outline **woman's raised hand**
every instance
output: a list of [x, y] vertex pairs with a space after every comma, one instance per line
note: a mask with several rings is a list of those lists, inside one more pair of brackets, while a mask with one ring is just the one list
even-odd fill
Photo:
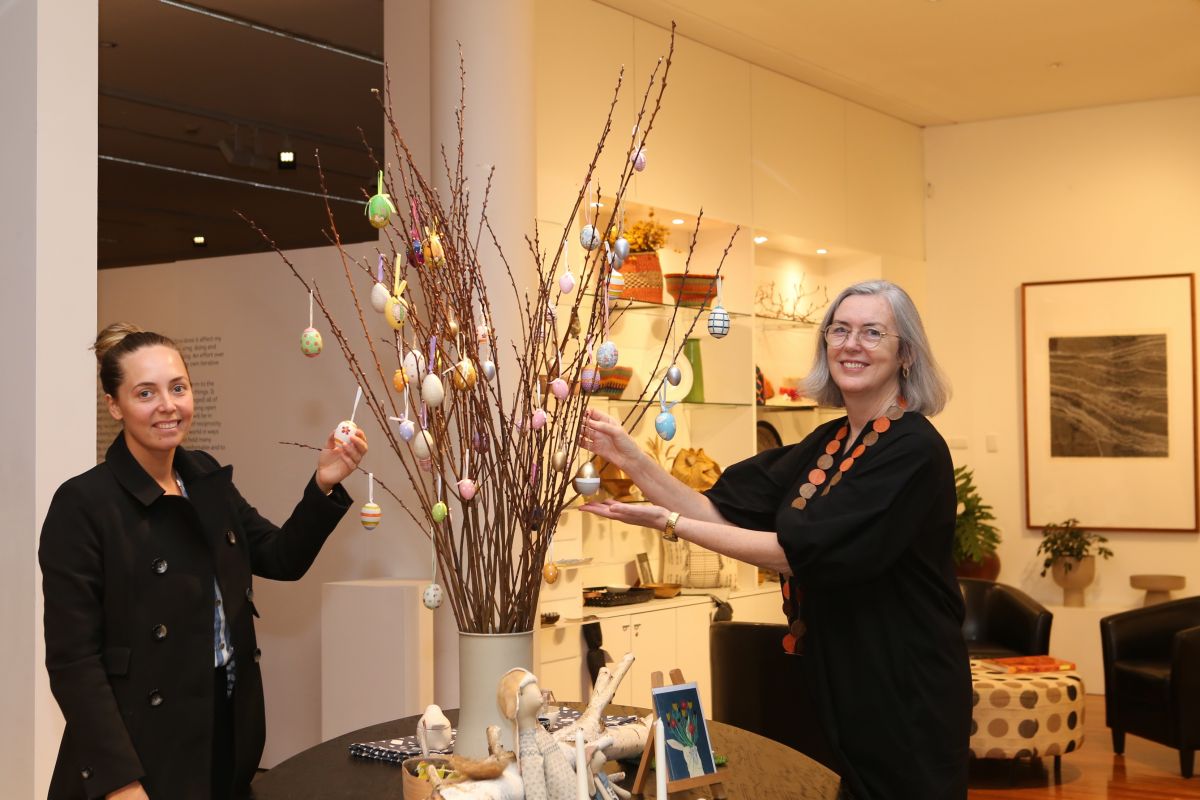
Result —
[[355, 471], [368, 449], [365, 435], [361, 429], [355, 430], [351, 437], [344, 443], [340, 443], [331, 432], [324, 447], [320, 453], [315, 477], [318, 488], [327, 493], [334, 487]]
[[580, 431], [579, 446], [600, 456], [620, 469], [625, 469], [642, 453], [636, 444], [623, 428], [618, 420], [595, 409], [588, 409]]

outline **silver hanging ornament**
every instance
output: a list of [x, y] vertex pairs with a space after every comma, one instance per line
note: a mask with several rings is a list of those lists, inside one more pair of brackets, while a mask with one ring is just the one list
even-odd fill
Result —
[[668, 368], [666, 374], [666, 380], [673, 386], [678, 386], [682, 378], [681, 372], [677, 365], [673, 364]]
[[579, 468], [573, 481], [573, 486], [578, 493], [585, 496], [590, 496], [594, 495], [599, 491], [600, 485], [600, 479], [596, 472], [595, 468], [591, 462], [586, 462]]

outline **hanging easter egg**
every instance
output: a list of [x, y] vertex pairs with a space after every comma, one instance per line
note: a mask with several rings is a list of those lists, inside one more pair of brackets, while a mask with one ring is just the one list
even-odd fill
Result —
[[439, 234], [426, 228], [429, 240], [428, 251], [431, 259], [436, 267], [444, 266], [446, 262], [444, 250]]
[[477, 373], [474, 365], [469, 358], [465, 357], [456, 364], [452, 372], [453, 386], [459, 390], [466, 390], [471, 389], [476, 385], [477, 379]]
[[481, 371], [485, 380], [490, 381], [494, 380], [496, 373], [496, 365], [490, 360], [484, 360], [481, 365]]
[[558, 566], [552, 562], [548, 562], [544, 565], [543, 572], [543, 577], [547, 584], [552, 584], [556, 583], [560, 576], [560, 571]]
[[639, 147], [635, 153], [631, 157], [634, 168], [637, 172], [641, 172], [645, 170], [647, 161], [646, 160], [645, 147]]
[[628, 258], [630, 251], [630, 246], [628, 241], [623, 237], [618, 237], [613, 244], [613, 251], [616, 257], [618, 264], [622, 263]]
[[445, 395], [445, 390], [439, 377], [433, 373], [428, 373], [424, 378], [421, 385], [421, 396], [423, 401], [430, 407], [439, 407], [443, 402]]
[[682, 378], [681, 372], [677, 365], [673, 364], [668, 368], [666, 375], [666, 380], [673, 386], [678, 386]]
[[381, 282], [376, 282], [372, 288], [370, 296], [370, 302], [375, 311], [379, 313], [384, 313], [387, 302], [391, 295], [387, 288]]
[[600, 370], [592, 366], [582, 368], [580, 378], [581, 387], [585, 392], [592, 393], [598, 390], [600, 386]]
[[393, 374], [392, 379], [393, 385], [397, 392], [402, 392], [407, 384], [407, 377], [403, 369], [396, 369]]
[[580, 234], [580, 242], [583, 247], [590, 251], [596, 249], [601, 244], [601, 238], [595, 226], [589, 224], [582, 227]]
[[303, 354], [309, 358], [314, 357], [320, 354], [323, 348], [323, 341], [320, 332], [314, 328], [308, 327], [301, 333], [301, 349]]
[[578, 493], [585, 496], [590, 496], [594, 495], [599, 491], [600, 485], [600, 479], [593, 465], [589, 462], [582, 465], [577, 472], [573, 482], [573, 486]]
[[414, 349], [410, 349], [403, 359], [402, 365], [408, 381], [412, 382], [419, 381], [421, 372], [425, 370], [425, 362], [424, 357], [421, 353]]
[[477, 491], [477, 485], [471, 478], [464, 478], [457, 482], [457, 487], [461, 498], [465, 501], [470, 501], [475, 495]]
[[546, 423], [547, 419], [547, 415], [544, 410], [539, 408], [534, 411], [530, 419], [530, 428], [534, 430], [540, 430]]
[[577, 309], [573, 309], [569, 321], [568, 332], [569, 336], [578, 339], [581, 332], [581, 327], [580, 316]]
[[422, 430], [419, 435], [413, 437], [411, 444], [414, 453], [418, 459], [430, 459], [434, 443], [432, 435], [428, 430]]
[[454, 338], [457, 337], [460, 331], [460, 326], [456, 318], [452, 317], [449, 318], [447, 324], [447, 328], [450, 338]]
[[620, 297], [624, 290], [625, 284], [625, 280], [621, 272], [614, 268], [610, 273], [609, 278], [608, 291], [611, 299], [615, 299]]
[[358, 429], [357, 424], [350, 420], [344, 420], [337, 425], [334, 432], [334, 436], [336, 440], [342, 443], [347, 443]]
[[536, 505], [530, 510], [529, 523], [529, 530], [534, 531], [539, 530], [545, 521], [545, 512], [542, 506]]
[[559, 447], [552, 456], [552, 465], [555, 470], [561, 472], [565, 469], [567, 462], [567, 455], [565, 449]]
[[406, 301], [402, 298], [393, 296], [389, 296], [385, 302], [384, 312], [385, 319], [391, 328], [395, 330], [400, 330], [403, 326], [407, 317], [408, 305]]
[[360, 521], [363, 527], [367, 530], [373, 530], [379, 525], [382, 515], [382, 511], [380, 506], [373, 502], [367, 502], [362, 507], [360, 513]]
[[399, 424], [399, 434], [402, 439], [407, 442], [412, 440], [416, 431], [415, 423], [411, 420], [405, 419]]
[[728, 313], [722, 306], [719, 305], [710, 310], [707, 323], [709, 333], [714, 337], [719, 339], [727, 335], [730, 329], [730, 317]]
[[472, 434], [472, 438], [471, 445], [474, 450], [480, 453], [484, 453], [488, 452], [489, 446], [489, 440], [481, 433], [477, 431]]
[[445, 502], [439, 500], [431, 509], [431, 515], [434, 521], [440, 523], [445, 520], [448, 514], [448, 508]]
[[560, 289], [563, 294], [570, 294], [576, 286], [576, 280], [568, 267], [560, 277], [559, 284]]
[[383, 174], [381, 170], [378, 174], [377, 193], [369, 199], [365, 209], [366, 216], [373, 227], [380, 229], [387, 225], [392, 214], [397, 212], [388, 194], [383, 191]]
[[437, 583], [432, 583], [424, 589], [422, 597], [422, 602], [427, 609], [433, 610], [438, 608], [442, 604], [444, 597], [444, 593], [441, 587]]
[[561, 401], [565, 399], [569, 393], [570, 389], [566, 381], [560, 377], [551, 381], [549, 385], [549, 389], [551, 393], [557, 400]]
[[617, 347], [613, 341], [607, 340], [601, 344], [597, 352], [597, 362], [602, 369], [611, 369], [617, 365], [619, 356]]
[[476, 324], [476, 338], [477, 344], [481, 347], [488, 344], [491, 338], [491, 335], [487, 325], [483, 323]]
[[663, 411], [655, 418], [655, 430], [661, 438], [668, 441], [672, 439], [676, 433], [676, 422], [672, 413], [668, 411]]

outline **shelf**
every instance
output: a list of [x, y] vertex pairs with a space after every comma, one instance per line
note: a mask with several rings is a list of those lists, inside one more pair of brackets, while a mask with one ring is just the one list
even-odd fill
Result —
[[[755, 403], [749, 402], [734, 403], [728, 402], [694, 402], [678, 401], [674, 409], [701, 408], [734, 409], [755, 407]], [[630, 407], [648, 403], [658, 406], [658, 400], [648, 398], [643, 400], [596, 397], [612, 404]]]
[[817, 323], [800, 321], [766, 315], [755, 314], [753, 318], [755, 325], [764, 330], [783, 331], [781, 330], [800, 331], [805, 331], [816, 330]]
[[[677, 307], [675, 303], [656, 303], [651, 301], [635, 300], [619, 297], [613, 299], [610, 304], [610, 317], [616, 318], [620, 313], [629, 312], [668, 318], [678, 309], [677, 319], [684, 318], [690, 313], [701, 314], [706, 314], [710, 311], [712, 306], [703, 306], [681, 305]], [[730, 310], [725, 308], [731, 319], [749, 319], [752, 315], [746, 312]], [[585, 292], [584, 297], [596, 298], [595, 292]], [[669, 296], [668, 292], [663, 288], [664, 295]]]
[[780, 405], [776, 404], [760, 404], [755, 406], [758, 411], [779, 412], [787, 413], [796, 412], [816, 412], [819, 408], [817, 404], [807, 405], [797, 404]]

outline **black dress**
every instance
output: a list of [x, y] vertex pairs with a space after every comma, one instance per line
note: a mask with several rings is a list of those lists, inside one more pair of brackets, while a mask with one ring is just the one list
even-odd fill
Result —
[[[706, 494], [728, 521], [744, 528], [776, 531], [794, 576], [783, 587], [791, 631], [780, 646], [805, 655], [803, 674], [833, 750], [843, 763], [843, 781], [857, 800], [966, 799], [971, 692], [968, 658], [961, 630], [964, 610], [950, 555], [957, 507], [952, 462], [944, 440], [923, 415], [906, 413], [859, 449], [873, 428], [869, 423], [850, 451], [860, 453], [843, 473], [838, 469], [847, 455], [830, 443], [845, 425], [845, 418], [822, 425], [799, 444], [771, 450], [730, 467]], [[827, 478], [808, 501], [792, 504], [826, 449], [835, 451], [827, 476], [842, 475], [833, 486]]]

